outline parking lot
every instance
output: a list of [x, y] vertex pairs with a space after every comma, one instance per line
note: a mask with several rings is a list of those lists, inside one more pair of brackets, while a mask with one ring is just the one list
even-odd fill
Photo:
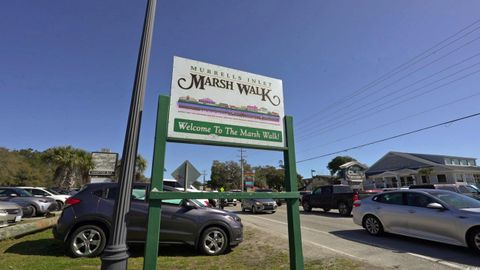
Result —
[[[480, 260], [473, 252], [466, 248], [443, 244], [390, 234], [379, 237], [370, 236], [364, 229], [354, 224], [351, 217], [342, 217], [336, 212], [325, 213], [319, 210], [308, 213], [301, 211], [301, 217], [303, 252], [306, 259], [320, 258], [338, 255], [367, 262], [381, 268], [412, 269], [480, 269]], [[252, 226], [274, 237], [282, 237], [286, 244], [288, 238], [287, 225], [287, 215], [285, 206], [280, 206], [274, 214], [258, 214], [254, 215], [249, 212], [241, 212], [239, 205], [235, 207], [228, 207], [227, 210], [235, 212], [240, 215], [245, 226]]]

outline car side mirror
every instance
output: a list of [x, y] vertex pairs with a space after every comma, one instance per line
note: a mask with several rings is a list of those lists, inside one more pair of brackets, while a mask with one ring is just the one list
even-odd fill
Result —
[[445, 210], [445, 209], [440, 203], [432, 202], [434, 203], [429, 203], [427, 206], [427, 208], [441, 210]]

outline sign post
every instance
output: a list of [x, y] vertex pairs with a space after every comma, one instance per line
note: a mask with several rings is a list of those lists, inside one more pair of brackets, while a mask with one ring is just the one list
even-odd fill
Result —
[[[303, 269], [303, 254], [302, 250], [297, 183], [292, 117], [284, 115], [282, 81], [272, 78], [182, 58], [174, 57], [171, 97], [160, 95], [158, 110], [150, 191], [148, 195], [149, 207], [147, 235], [144, 264], [144, 269], [152, 270], [156, 268], [161, 219], [161, 200], [170, 199], [244, 199], [261, 198], [286, 199], [287, 205], [290, 263], [290, 269]], [[280, 151], [284, 153], [286, 177], [286, 192], [267, 193], [243, 192], [163, 192], [163, 172], [165, 157], [166, 141], [173, 142], [248, 148]], [[185, 164], [185, 179], [188, 179], [188, 165]]]

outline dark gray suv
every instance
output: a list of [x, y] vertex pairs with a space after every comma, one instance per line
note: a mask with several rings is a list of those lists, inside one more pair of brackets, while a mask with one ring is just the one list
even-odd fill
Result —
[[[239, 244], [243, 239], [243, 226], [240, 219], [236, 214], [221, 210], [204, 207], [196, 200], [179, 200], [163, 200], [162, 205], [160, 243], [177, 244], [188, 244], [195, 247], [201, 252], [207, 255], [216, 255], [223, 254], [226, 250]], [[65, 207], [53, 231], [55, 238], [64, 242], [70, 255], [74, 257], [94, 257], [100, 255], [104, 250], [112, 225], [112, 219], [114, 208], [114, 201], [117, 197], [118, 187], [117, 183], [97, 183], [87, 185], [79, 192], [67, 200]], [[145, 241], [148, 209], [148, 202], [144, 199], [149, 186], [143, 183], [133, 185], [130, 210], [127, 216], [127, 243], [141, 243]], [[164, 190], [171, 191], [165, 185]]]

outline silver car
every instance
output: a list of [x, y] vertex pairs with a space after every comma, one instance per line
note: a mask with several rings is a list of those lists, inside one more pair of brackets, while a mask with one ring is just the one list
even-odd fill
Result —
[[17, 222], [22, 221], [21, 220], [23, 213], [22, 208], [21, 206], [17, 204], [12, 202], [8, 202], [0, 201], [0, 213], [3, 217], [4, 214], [6, 217], [7, 225], [9, 224], [13, 224]]
[[451, 191], [428, 189], [418, 189], [414, 190], [401, 190], [381, 193], [354, 203], [353, 214], [353, 221], [366, 229], [369, 234], [378, 235], [387, 232], [455, 245], [469, 247], [480, 254], [480, 201]]
[[27, 208], [24, 212], [28, 211], [33, 216], [42, 215], [47, 213], [53, 211], [57, 210], [57, 204], [55, 200], [51, 198], [45, 197], [39, 198], [35, 197], [31, 194], [23, 189], [12, 187], [0, 187], [0, 201], [4, 201], [13, 202], [19, 204], [28, 204]]

